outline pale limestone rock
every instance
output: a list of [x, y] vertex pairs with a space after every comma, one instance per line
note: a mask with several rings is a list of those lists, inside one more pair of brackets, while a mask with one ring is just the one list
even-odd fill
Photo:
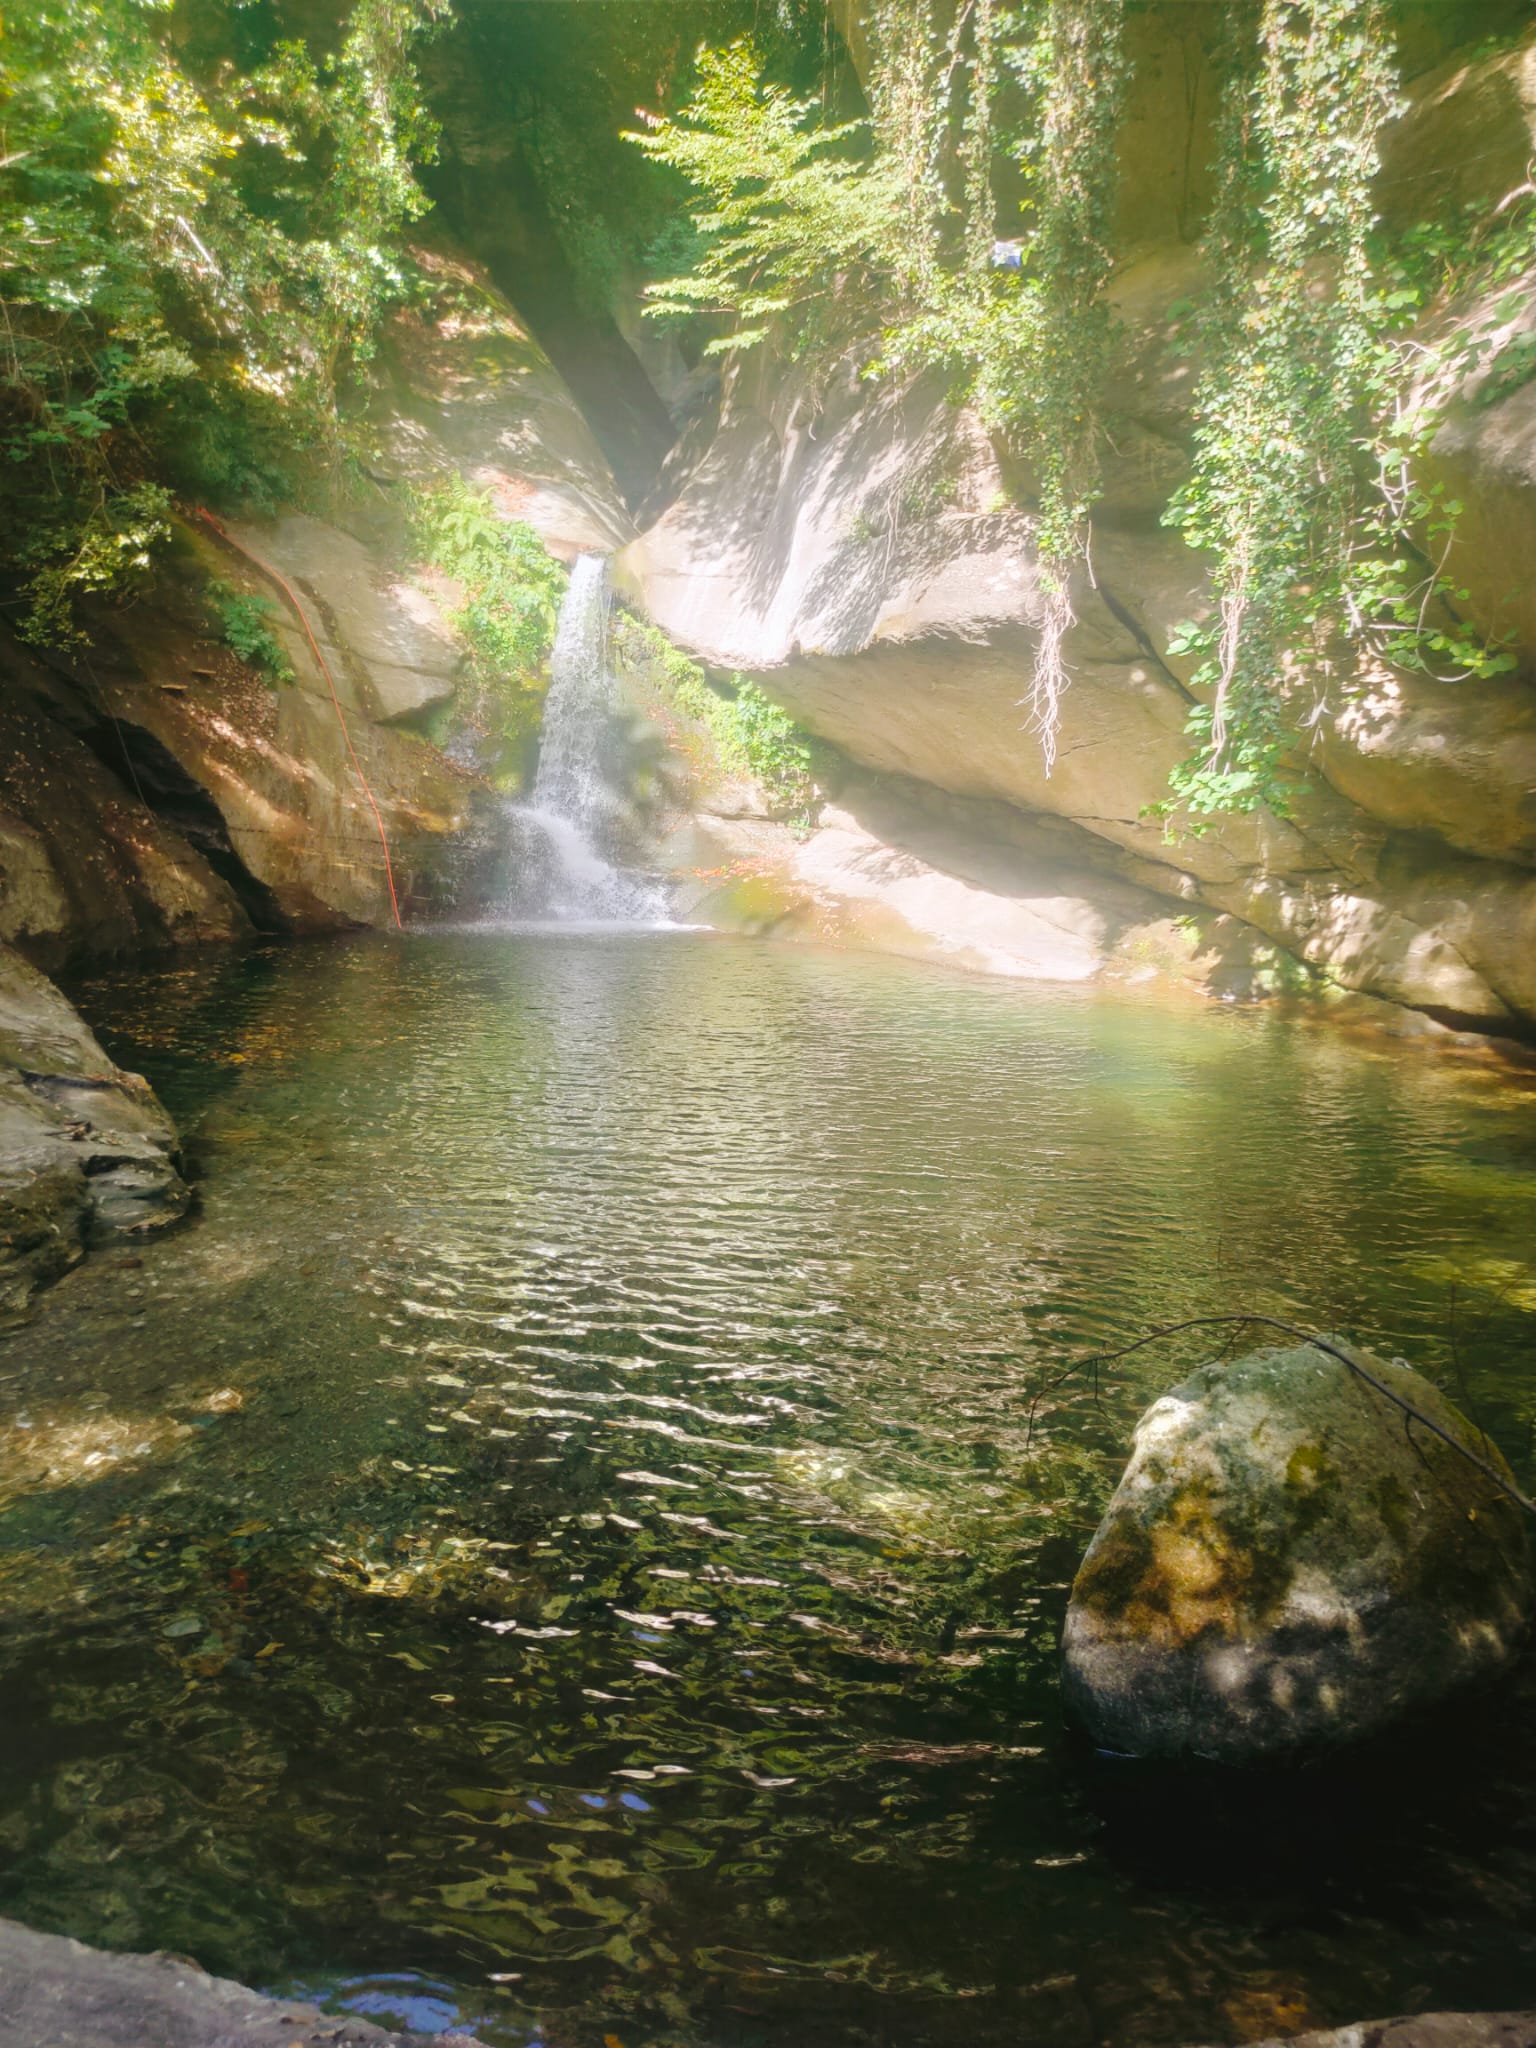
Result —
[[585, 551], [609, 552], [633, 538], [634, 526], [605, 457], [563, 379], [481, 267], [457, 251], [421, 248], [416, 257], [433, 275], [454, 276], [474, 288], [474, 310], [461, 308], [430, 321], [414, 309], [396, 314], [387, 329], [382, 376], [373, 411], [388, 474], [418, 485], [454, 470], [491, 495], [503, 515], [530, 523], [554, 552], [566, 559]]
[[1503, 677], [1479, 683], [1444, 684], [1394, 671], [1371, 678], [1322, 731], [1319, 759], [1336, 789], [1386, 824], [1409, 830], [1431, 830], [1461, 852], [1536, 866], [1536, 693], [1523, 681]]
[[1536, 2014], [1529, 2012], [1434, 2012], [1361, 2022], [1254, 2044], [1254, 2048], [1529, 2048], [1536, 2039]]
[[[150, 735], [215, 806], [236, 859], [269, 896], [276, 916], [297, 930], [355, 922], [389, 925], [392, 911], [378, 824], [352, 756], [355, 752], [382, 818], [402, 910], [441, 908], [454, 894], [456, 861], [476, 839], [488, 803], [482, 784], [417, 735], [370, 717], [364, 698], [373, 691], [351, 668], [333, 668], [346, 729], [312, 656], [295, 660], [296, 681], [257, 691], [216, 667], [176, 693], [160, 687], [167, 676], [187, 676], [200, 655], [195, 643], [145, 612], [126, 613], [116, 629], [125, 659], [100, 677], [101, 698], [113, 719]], [[311, 593], [305, 603], [318, 629], [345, 639], [341, 625], [325, 626]]]
[[[1079, 588], [1055, 768], [1048, 774], [1029, 721], [1037, 597], [1026, 522], [1009, 504], [985, 439], [946, 406], [936, 381], [862, 383], [851, 365], [813, 390], [762, 356], [742, 364], [727, 389], [719, 431], [663, 517], [619, 558], [618, 584], [670, 634], [709, 663], [748, 670], [803, 723], [862, 767], [1076, 824], [1116, 849], [1127, 879], [1234, 916], [1351, 992], [1424, 1010], [1451, 1025], [1518, 1033], [1535, 1028], [1536, 703], [1525, 680], [1456, 686], [1374, 672], [1314, 722], [1292, 816], [1220, 819], [1204, 836], [1168, 839], [1152, 811], [1189, 744], [1190, 661], [1167, 650], [1176, 625], [1209, 609], [1200, 561], [1150, 521], [1181, 463], [1196, 366], [1171, 343], [1169, 305], [1200, 289], [1191, 249], [1156, 238], [1115, 280], [1114, 297], [1129, 338], [1108, 397], [1117, 418], [1089, 584]], [[1524, 648], [1536, 648], [1529, 568], [1536, 549], [1536, 384], [1483, 411], [1462, 403], [1441, 431], [1435, 457], [1468, 502], [1451, 574], [1468, 585], [1490, 623], [1517, 626]], [[1457, 60], [1415, 82], [1412, 110], [1388, 139], [1384, 189], [1403, 195], [1472, 122], [1496, 136], [1478, 188], [1524, 162], [1536, 85], [1536, 43], [1469, 64]], [[1520, 321], [1535, 322], [1529, 294], [1512, 293]]]
[[1090, 900], [1065, 894], [1056, 880], [1041, 880], [1032, 896], [1012, 896], [981, 888], [875, 838], [846, 813], [824, 812], [822, 827], [795, 852], [788, 866], [791, 876], [820, 898], [884, 913], [892, 927], [905, 927], [912, 943], [903, 945], [895, 928], [887, 935], [887, 949], [937, 954], [959, 965], [1006, 976], [1074, 982], [1090, 979], [1102, 969], [1108, 953], [1108, 921], [1101, 908]]
[[1383, 168], [1377, 183], [1376, 199], [1389, 226], [1402, 227], [1430, 215], [1451, 220], [1471, 205], [1491, 210], [1528, 178], [1536, 139], [1536, 43], [1527, 38], [1483, 54], [1459, 52], [1433, 62], [1433, 68], [1410, 80], [1406, 110], [1383, 134]]

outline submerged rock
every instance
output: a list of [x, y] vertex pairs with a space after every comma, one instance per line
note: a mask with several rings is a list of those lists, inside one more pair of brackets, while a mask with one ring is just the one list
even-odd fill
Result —
[[[1226, 1367], [1206, 1366], [1151, 1406], [1138, 1424], [1132, 1457], [1076, 1576], [1063, 1637], [1063, 1680], [1068, 1707], [1101, 1746], [1133, 1755], [1200, 1757], [1241, 1764], [1330, 1746], [1363, 1736], [1511, 1662], [1532, 1614], [1533, 1586], [1523, 1510], [1466, 1459], [1327, 1352], [1306, 1346], [1255, 1353]], [[1349, 1350], [1375, 1378], [1506, 1474], [1503, 1461], [1434, 1386], [1403, 1364]]]

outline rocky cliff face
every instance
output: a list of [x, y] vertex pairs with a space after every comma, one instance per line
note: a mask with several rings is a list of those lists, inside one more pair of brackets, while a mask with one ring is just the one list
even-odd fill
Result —
[[[53, 974], [193, 943], [393, 921], [385, 843], [404, 918], [479, 907], [500, 837], [499, 800], [474, 771], [430, 742], [432, 720], [452, 713], [462, 655], [446, 616], [454, 594], [400, 568], [400, 487], [457, 469], [561, 551], [620, 545], [632, 531], [604, 459], [559, 376], [504, 303], [455, 258], [425, 251], [426, 263], [462, 274], [480, 311], [402, 315], [390, 336], [374, 417], [384, 455], [373, 498], [361, 495], [335, 523], [302, 514], [216, 526], [189, 508], [153, 592], [138, 604], [92, 617], [89, 643], [76, 652], [40, 654], [0, 640], [0, 1313], [11, 1314], [105, 1230], [157, 1227], [185, 1207], [170, 1123], [146, 1087], [119, 1073], [41, 970]], [[235, 655], [218, 629], [218, 591], [262, 599], [292, 675], [279, 683]]]
[[[1139, 94], [1127, 132], [1127, 262], [1115, 286], [1124, 336], [1111, 399], [1116, 423], [1094, 538], [1092, 586], [1080, 590], [1057, 764], [1049, 775], [1023, 712], [1039, 616], [1028, 527], [985, 436], [930, 383], [868, 385], [850, 365], [816, 380], [750, 357], [731, 376], [718, 429], [668, 510], [620, 557], [621, 584], [668, 633], [708, 662], [745, 671], [859, 767], [1072, 829], [1078, 862], [1180, 907], [1227, 916], [1337, 986], [1481, 1031], [1529, 1036], [1536, 1031], [1536, 631], [1525, 569], [1536, 554], [1536, 384], [1485, 404], [1473, 378], [1454, 397], [1432, 451], [1437, 473], [1465, 503], [1454, 568], [1483, 624], [1516, 632], [1522, 672], [1499, 683], [1442, 684], [1379, 668], [1322, 711], [1307, 741], [1304, 782], [1292, 816], [1231, 819], [1201, 838], [1169, 837], [1150, 813], [1189, 746], [1182, 729], [1194, 698], [1188, 665], [1170, 650], [1174, 626], [1208, 608], [1200, 561], [1158, 524], [1185, 466], [1194, 365], [1178, 351], [1169, 308], [1200, 286], [1187, 234], [1196, 193], [1169, 168], [1198, 161], [1210, 113], [1173, 7], [1138, 60]], [[1536, 136], [1536, 43], [1467, 61], [1430, 42], [1409, 110], [1390, 136], [1380, 195], [1384, 213], [1407, 213], [1426, 187], [1491, 209], [1522, 179]], [[1464, 305], [1452, 317], [1474, 327], [1488, 310]], [[1536, 328], [1530, 293], [1514, 319]]]
[[[1472, 374], [1448, 406], [1432, 454], [1437, 477], [1465, 503], [1452, 567], [1481, 623], [1517, 635], [1522, 671], [1494, 684], [1447, 685], [1382, 669], [1364, 675], [1312, 725], [1295, 813], [1230, 820], [1200, 838], [1169, 838], [1150, 813], [1182, 755], [1194, 687], [1172, 630], [1209, 604], [1200, 561], [1158, 524], [1186, 465], [1194, 365], [1180, 353], [1170, 308], [1200, 286], [1193, 248], [1213, 103], [1197, 9], [1169, 0], [1135, 19], [1137, 93], [1129, 112], [1112, 440], [1055, 769], [1048, 774], [1023, 710], [1039, 618], [1025, 479], [1006, 473], [985, 433], [930, 380], [870, 384], [850, 365], [812, 377], [755, 354], [732, 369], [715, 418], [692, 409], [647, 496], [645, 462], [660, 463], [672, 431], [650, 413], [649, 457], [614, 409], [571, 387], [483, 271], [443, 242], [420, 254], [456, 291], [393, 322], [373, 403], [380, 458], [371, 488], [331, 521], [300, 513], [217, 531], [192, 510], [154, 599], [95, 621], [93, 645], [76, 658], [0, 649], [0, 940], [49, 973], [189, 942], [391, 919], [380, 824], [405, 915], [474, 908], [495, 826], [493, 793], [427, 738], [453, 710], [460, 655], [446, 617], [454, 594], [398, 567], [401, 487], [453, 469], [538, 529], [557, 553], [612, 552], [626, 597], [707, 664], [751, 676], [835, 751], [830, 803], [810, 836], [789, 834], [738, 777], [683, 778], [662, 856], [687, 878], [684, 907], [728, 923], [929, 953], [988, 971], [1076, 979], [1161, 972], [1237, 995], [1301, 977], [1484, 1033], [1536, 1036], [1536, 615], [1525, 569], [1536, 556], [1536, 384], [1492, 394]], [[1523, 177], [1536, 141], [1536, 39], [1471, 59], [1447, 53], [1465, 10], [1445, 9], [1425, 34], [1410, 108], [1392, 135], [1379, 198], [1387, 216], [1410, 218], [1425, 189], [1492, 210]], [[224, 645], [207, 603], [210, 579], [270, 601], [293, 679], [276, 687]], [[447, 203], [484, 227], [499, 160], [467, 134], [449, 138]], [[29, 1131], [48, 1062], [27, 1052], [18, 1026], [0, 1081]], [[1536, 331], [1536, 293], [1441, 316]], [[516, 191], [485, 250], [514, 271]], [[61, 1243], [82, 1243], [96, 1210], [70, 1196]], [[559, 345], [576, 364], [585, 345], [562, 314]], [[57, 1268], [58, 1246], [20, 1262], [33, 1275]], [[603, 450], [624, 444], [622, 489]]]

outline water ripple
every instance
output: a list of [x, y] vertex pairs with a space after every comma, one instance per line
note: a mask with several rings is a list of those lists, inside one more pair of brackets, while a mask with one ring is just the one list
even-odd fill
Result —
[[[865, 2048], [1232, 2038], [1273, 2016], [1536, 2001], [1523, 1830], [1536, 1826], [1533, 1767], [1488, 1772], [1426, 1815], [1400, 1792], [1301, 1788], [1236, 1842], [1193, 1813], [1132, 1813], [1074, 1754], [1056, 1715], [1055, 1636], [1067, 1584], [1138, 1406], [1200, 1355], [1194, 1342], [1030, 1405], [1072, 1351], [1236, 1302], [1340, 1326], [1466, 1379], [1486, 1424], [1517, 1459], [1530, 1441], [1536, 1307], [1536, 1138], [1529, 1096], [1408, 1048], [1373, 1056], [1278, 1016], [1172, 1009], [694, 936], [456, 935], [259, 953], [100, 983], [87, 997], [119, 1057], [149, 1072], [181, 1119], [204, 1173], [202, 1218], [127, 1269], [101, 1258], [62, 1287], [7, 1354], [0, 1503], [14, 1566], [0, 1570], [9, 1743], [0, 1764], [0, 1906], [101, 1941], [175, 1948], [243, 1977], [333, 1987], [343, 2007], [456, 2014], [499, 2048]], [[1523, 1701], [1484, 1752], [1536, 1755]]]

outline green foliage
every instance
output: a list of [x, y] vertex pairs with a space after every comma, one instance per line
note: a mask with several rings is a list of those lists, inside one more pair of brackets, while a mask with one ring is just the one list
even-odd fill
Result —
[[[1040, 481], [1034, 544], [1039, 558], [1041, 611], [1031, 687], [1031, 714], [1050, 773], [1062, 694], [1068, 682], [1062, 644], [1074, 621], [1070, 580], [1089, 549], [1089, 518], [1100, 488], [1101, 393], [1115, 334], [1104, 291], [1111, 271], [1111, 217], [1118, 184], [1117, 130], [1128, 68], [1119, 45], [1123, 10], [1092, 0], [1044, 0], [1032, 34], [1005, 52], [1036, 113], [1024, 159], [1034, 224], [1021, 283], [1011, 291], [991, 290], [971, 346], [982, 416], [1021, 440]], [[970, 270], [972, 293], [980, 273]]]
[[294, 670], [272, 627], [275, 607], [262, 596], [243, 593], [219, 581], [209, 586], [208, 595], [225, 642], [242, 661], [246, 662], [277, 683], [293, 682]]
[[508, 763], [537, 729], [547, 682], [546, 669], [567, 581], [566, 573], [530, 525], [500, 517], [489, 494], [473, 490], [461, 477], [454, 476], [418, 494], [414, 508], [414, 539], [422, 560], [457, 582], [463, 597], [451, 620], [466, 642], [475, 697], [473, 709], [480, 723], [499, 741]]
[[808, 824], [815, 796], [812, 743], [790, 716], [747, 677], [733, 674], [724, 690], [713, 687], [703, 667], [684, 654], [657, 627], [622, 612], [613, 623], [613, 656], [622, 669], [643, 671], [675, 708], [707, 729], [718, 760], [727, 771], [748, 775], [759, 783], [776, 814], [793, 822]]
[[23, 622], [23, 636], [36, 644], [73, 645], [84, 640], [75, 618], [75, 602], [81, 595], [112, 592], [127, 595], [146, 581], [154, 547], [169, 535], [170, 496], [157, 485], [140, 482], [104, 495], [80, 516], [70, 517], [68, 506], [45, 511], [42, 525], [24, 542], [19, 559], [29, 570], [29, 611]]
[[[876, 0], [868, 15], [875, 52], [872, 123], [820, 124], [818, 107], [767, 82], [749, 41], [700, 54], [698, 91], [675, 119], [653, 119], [641, 147], [685, 176], [699, 196], [692, 215], [701, 250], [688, 273], [653, 287], [653, 311], [672, 316], [701, 306], [735, 323], [711, 348], [748, 348], [772, 334], [792, 353], [879, 342], [883, 368], [944, 366], [989, 422], [1018, 442], [1039, 477], [1040, 643], [1032, 685], [1032, 716], [1050, 764], [1065, 670], [1061, 643], [1073, 620], [1069, 582], [1086, 551], [1088, 516], [1098, 489], [1098, 403], [1113, 336], [1103, 290], [1110, 266], [1109, 225], [1117, 179], [1116, 134], [1126, 69], [1120, 50], [1121, 8], [1092, 0], [1042, 0], [1008, 15], [990, 0], [960, 10], [943, 33], [933, 0]], [[1023, 277], [992, 272], [994, 100], [1006, 71], [1027, 109], [1016, 144], [1032, 227]], [[956, 171], [955, 130], [959, 127], [960, 233], [946, 180]]]
[[[485, 91], [469, 118], [493, 123], [498, 137], [515, 145], [538, 190], [584, 306], [597, 313], [618, 311], [640, 281], [691, 271], [696, 253], [682, 178], [661, 161], [638, 162], [631, 140], [637, 105], [673, 109], [689, 97], [699, 43], [722, 45], [751, 32], [776, 78], [795, 91], [819, 89], [829, 29], [823, 0], [635, 0], [547, 0], [535, 5], [504, 5], [497, 0], [460, 0], [459, 38], [471, 38]], [[667, 318], [688, 352], [708, 338], [709, 322], [690, 312]]]
[[994, 303], [995, 334], [984, 335], [977, 350], [985, 407], [999, 420], [1023, 427], [1042, 473], [1037, 547], [1060, 574], [1083, 550], [1086, 521], [1097, 496], [1100, 388], [1109, 366], [1114, 328], [1103, 292], [1111, 269], [1111, 217], [1118, 187], [1117, 138], [1128, 68], [1119, 43], [1123, 10], [1088, 0], [1044, 0], [1033, 35], [1008, 47], [1006, 55], [1035, 112], [1024, 154], [1034, 231], [1028, 243], [1024, 290], [1001, 293]]
[[1198, 326], [1204, 366], [1196, 403], [1195, 458], [1191, 477], [1165, 516], [1212, 559], [1219, 618], [1203, 637], [1207, 658], [1196, 680], [1210, 691], [1209, 711], [1191, 723], [1202, 752], [1175, 777], [1174, 792], [1195, 813], [1283, 802], [1278, 773], [1286, 738], [1274, 704], [1287, 667], [1304, 653], [1312, 677], [1333, 674], [1359, 493], [1357, 453], [1382, 360], [1369, 250], [1378, 130], [1397, 108], [1384, 0], [1319, 0], [1303, 10], [1288, 0], [1264, 0], [1228, 12], [1228, 80], [1219, 159], [1219, 191], [1204, 246], [1212, 281]]
[[762, 787], [777, 813], [805, 820], [814, 795], [811, 744], [790, 716], [748, 678], [733, 674], [729, 684], [730, 695], [713, 700], [722, 708], [711, 712], [710, 724], [723, 764], [749, 773]]
[[[1200, 654], [1194, 756], [1176, 773], [1165, 813], [1189, 820], [1286, 801], [1284, 768], [1298, 733], [1356, 674], [1362, 654], [1447, 677], [1482, 678], [1513, 667], [1510, 649], [1464, 622], [1466, 595], [1445, 572], [1459, 507], [1421, 474], [1421, 454], [1453, 390], [1492, 405], [1536, 375], [1536, 347], [1519, 314], [1536, 250], [1536, 210], [1526, 192], [1489, 214], [1421, 223], [1390, 244], [1376, 232], [1371, 195], [1381, 127], [1397, 111], [1392, 0], [1237, 0], [1212, 20], [1225, 46], [1217, 198], [1203, 244], [1210, 284], [1186, 330], [1201, 358], [1193, 470], [1167, 517], [1211, 561], [1218, 606], [1211, 622], [1186, 628], [1178, 650]], [[1030, 703], [1048, 762], [1066, 669], [1062, 652], [1098, 489], [1103, 398], [1116, 338], [1106, 299], [1126, 65], [1120, 39], [1126, 8], [1099, 0], [975, 0], [956, 10], [928, 0], [869, 0], [861, 12], [872, 50], [870, 125], [823, 123], [814, 104], [767, 83], [745, 42], [702, 55], [699, 92], [674, 120], [656, 122], [644, 146], [690, 181], [701, 253], [686, 276], [658, 289], [658, 305], [675, 312], [701, 304], [737, 323], [720, 348], [774, 339], [794, 351], [864, 348], [868, 374], [939, 364], [1035, 477], [1039, 640]], [[1000, 275], [990, 263], [1000, 166], [1023, 199], [1020, 272]], [[1458, 295], [1495, 291], [1492, 309], [1479, 319], [1453, 317]], [[872, 539], [877, 529], [861, 515], [850, 537]]]
[[24, 588], [32, 637], [68, 635], [74, 597], [121, 587], [164, 528], [155, 491], [217, 494], [272, 485], [299, 454], [330, 455], [342, 441], [337, 409], [348, 378], [367, 358], [381, 311], [406, 288], [394, 238], [425, 205], [409, 165], [433, 146], [408, 59], [411, 41], [447, 0], [356, 0], [335, 56], [318, 63], [300, 41], [269, 42], [241, 66], [228, 53], [253, 46], [238, 0], [210, 0], [218, 60], [196, 67], [185, 53], [192, 27], [177, 0], [19, 0], [5, 12], [0, 71], [7, 111], [0, 167], [0, 454], [10, 470], [0, 516], [0, 566]]
[[698, 250], [688, 271], [648, 287], [652, 315], [673, 318], [701, 310], [733, 317], [732, 331], [708, 344], [707, 353], [749, 347], [765, 339], [773, 321], [793, 348], [846, 333], [838, 312], [849, 305], [878, 306], [894, 274], [891, 256], [892, 182], [857, 153], [867, 137], [866, 122], [821, 126], [819, 106], [766, 81], [754, 45], [743, 38], [724, 48], [701, 51], [695, 93], [676, 117], [646, 115], [647, 130], [633, 138], [646, 155], [680, 172], [702, 197], [692, 215]]
[[[1418, 224], [1392, 244], [1375, 235], [1370, 195], [1380, 127], [1396, 110], [1389, 16], [1381, 0], [1327, 0], [1304, 11], [1278, 0], [1229, 15], [1228, 82], [1220, 159], [1221, 187], [1205, 246], [1213, 284], [1196, 327], [1205, 366], [1196, 402], [1196, 461], [1166, 517], [1212, 559], [1220, 616], [1204, 629], [1187, 628], [1174, 651], [1204, 654], [1196, 679], [1210, 697], [1188, 728], [1199, 749], [1174, 775], [1172, 800], [1194, 823], [1219, 812], [1286, 805], [1284, 768], [1297, 719], [1347, 683], [1362, 651], [1448, 678], [1489, 677], [1515, 665], [1507, 648], [1464, 625], [1456, 608], [1468, 597], [1443, 574], [1461, 505], [1418, 475], [1418, 459], [1439, 418], [1438, 402], [1479, 366], [1490, 343], [1453, 321], [1438, 344], [1404, 333], [1438, 298], [1513, 273], [1530, 259], [1529, 226], [1520, 216], [1496, 234], [1469, 219]], [[1518, 350], [1508, 353], [1505, 375], [1525, 375]], [[1425, 395], [1415, 408], [1401, 394], [1415, 383]]]

